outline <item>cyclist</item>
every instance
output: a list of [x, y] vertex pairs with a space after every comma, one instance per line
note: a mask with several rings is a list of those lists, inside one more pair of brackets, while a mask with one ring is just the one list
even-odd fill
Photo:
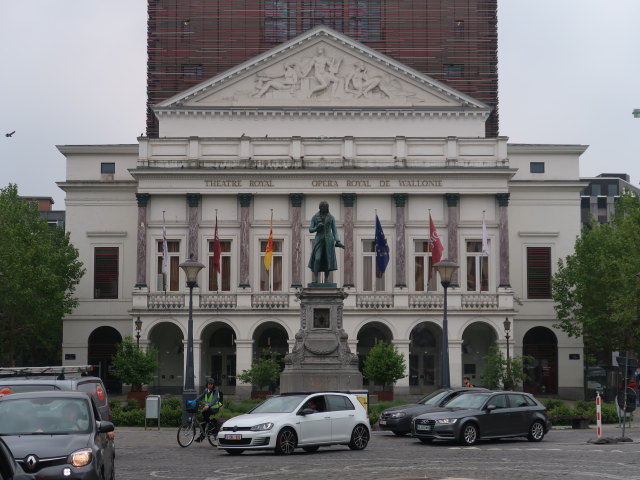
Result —
[[222, 394], [219, 389], [215, 385], [215, 380], [211, 377], [207, 377], [207, 385], [203, 392], [196, 398], [196, 402], [202, 402], [202, 411], [204, 422], [201, 435], [194, 441], [200, 442], [205, 438], [204, 434], [211, 420], [211, 416], [217, 413], [222, 406]]

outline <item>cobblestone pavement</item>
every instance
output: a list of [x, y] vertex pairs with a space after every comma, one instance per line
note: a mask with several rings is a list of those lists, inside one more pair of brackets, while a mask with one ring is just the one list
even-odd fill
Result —
[[[246, 452], [239, 456], [232, 456], [207, 444], [195, 444], [183, 449], [176, 443], [176, 429], [117, 428], [116, 440], [117, 456], [116, 463], [117, 479], [122, 480], [144, 479], [237, 480], [253, 479], [266, 480], [399, 480], [485, 479], [489, 480], [578, 479], [640, 480], [640, 424], [634, 423], [625, 433], [630, 442], [602, 444], [589, 443], [597, 439], [595, 427], [585, 430], [553, 429], [541, 443], [531, 443], [523, 439], [482, 442], [472, 447], [464, 447], [451, 443], [423, 444], [410, 437], [397, 437], [387, 432], [374, 432], [369, 446], [363, 451], [352, 451], [343, 446], [323, 448], [313, 454], [300, 451], [288, 456], [277, 456], [270, 452]], [[602, 438], [615, 439], [621, 437], [621, 429], [607, 424], [603, 429]]]

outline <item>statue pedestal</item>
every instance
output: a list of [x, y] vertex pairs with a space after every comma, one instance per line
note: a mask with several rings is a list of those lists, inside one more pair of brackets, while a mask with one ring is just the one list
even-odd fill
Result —
[[285, 367], [280, 380], [280, 393], [334, 390], [347, 390], [362, 389], [362, 375], [358, 368], [358, 356], [352, 353], [348, 345], [348, 336], [342, 327], [343, 303], [348, 294], [333, 284], [312, 283], [299, 294], [300, 304], [300, 329], [296, 334], [292, 352], [285, 356]]

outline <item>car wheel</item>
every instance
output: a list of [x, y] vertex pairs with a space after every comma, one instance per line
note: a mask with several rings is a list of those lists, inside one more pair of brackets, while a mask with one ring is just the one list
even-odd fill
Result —
[[194, 425], [190, 422], [183, 422], [179, 428], [177, 434], [177, 440], [180, 446], [184, 448], [189, 446], [195, 440], [196, 433]]
[[304, 451], [309, 452], [307, 453], [312, 453], [318, 451], [319, 447], [320, 446], [308, 446], [306, 447], [302, 447]]
[[472, 423], [468, 423], [464, 425], [460, 435], [460, 442], [467, 446], [474, 445], [477, 441], [479, 436], [479, 432], [477, 426]]
[[419, 438], [419, 439], [422, 443], [427, 444], [432, 443], [433, 439], [429, 438]]
[[234, 456], [242, 454], [245, 451], [241, 449], [226, 449], [225, 451], [229, 454]]
[[276, 454], [287, 455], [292, 454], [296, 448], [297, 440], [295, 432], [289, 428], [285, 428], [279, 432], [276, 442], [275, 451]]
[[530, 427], [528, 436], [528, 440], [534, 442], [540, 442], [543, 438], [545, 434], [544, 428], [543, 424], [539, 421], [535, 421]]
[[399, 431], [395, 430], [397, 431], [392, 431], [393, 434], [397, 436], [405, 436], [408, 432], [403, 431]]
[[355, 450], [361, 450], [365, 449], [368, 444], [370, 437], [369, 431], [364, 425], [360, 424], [353, 429], [350, 443], [348, 445], [350, 449]]

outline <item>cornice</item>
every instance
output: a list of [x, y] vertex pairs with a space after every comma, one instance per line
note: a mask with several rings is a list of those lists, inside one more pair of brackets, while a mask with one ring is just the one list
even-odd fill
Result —
[[138, 155], [139, 144], [104, 144], [102, 145], [57, 145], [56, 147], [63, 155], [74, 154], [131, 154]]
[[514, 144], [508, 143], [507, 148], [508, 154], [538, 154], [542, 153], [546, 154], [553, 153], [566, 153], [577, 154], [579, 155], [585, 152], [589, 146], [588, 145], [570, 144]]

